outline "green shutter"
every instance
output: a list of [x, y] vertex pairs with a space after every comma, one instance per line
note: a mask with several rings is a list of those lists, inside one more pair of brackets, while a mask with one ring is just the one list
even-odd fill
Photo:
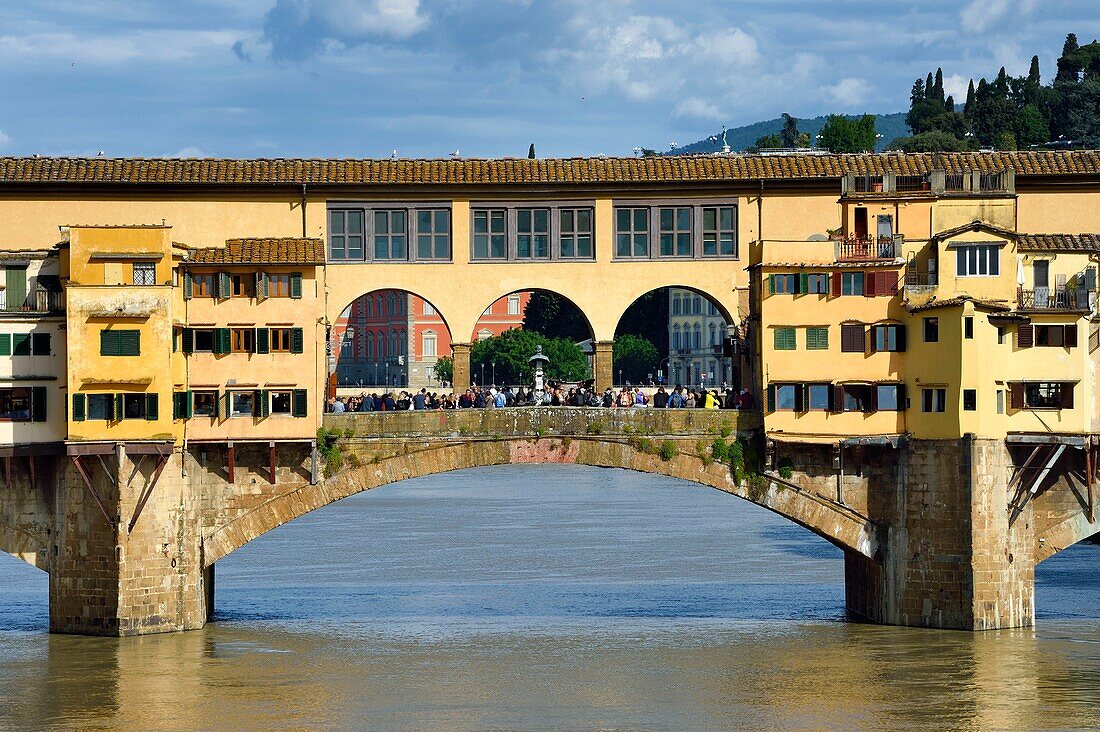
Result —
[[219, 272], [217, 275], [217, 295], [219, 298], [226, 299], [230, 297], [232, 293], [232, 282], [230, 274], [225, 272]]
[[0, 356], [11, 356], [11, 334], [0, 334]]
[[49, 356], [51, 353], [51, 335], [48, 333], [32, 333], [32, 349], [33, 355], [40, 355]]
[[119, 350], [119, 343], [118, 332], [106, 329], [102, 329], [100, 336], [100, 353], [104, 356], [115, 356], [120, 355]]
[[193, 279], [190, 271], [184, 271], [183, 284], [183, 296], [186, 301], [193, 297]]
[[268, 297], [269, 290], [268, 285], [268, 277], [266, 272], [255, 272], [255, 290], [257, 299], [264, 299]]
[[31, 387], [31, 419], [35, 422], [45, 422], [47, 419], [47, 398], [46, 387], [40, 386]]
[[127, 356], [136, 356], [140, 355], [140, 331], [134, 330], [125, 330], [123, 331], [117, 331], [118, 337], [118, 355]]
[[189, 390], [183, 393], [184, 397], [183, 412], [184, 418], [191, 418], [193, 415], [193, 392]]
[[795, 329], [790, 327], [782, 327], [774, 329], [774, 350], [795, 350], [796, 346], [795, 335]]
[[183, 328], [181, 331], [181, 349], [184, 354], [191, 354], [194, 350], [194, 331], [190, 328]]
[[215, 328], [214, 335], [213, 351], [217, 354], [228, 354], [231, 350], [231, 333], [229, 328]]
[[308, 410], [308, 402], [307, 391], [304, 389], [295, 389], [293, 392], [293, 403], [292, 408], [294, 417], [306, 417]]
[[768, 276], [768, 294], [775, 294], [776, 289], [775, 285], [776, 279], [776, 275], [772, 274]]
[[301, 299], [302, 295], [302, 272], [293, 272], [290, 276], [290, 294], [291, 298]]
[[186, 396], [186, 392], [173, 392], [172, 399], [173, 412], [172, 416], [174, 420], [183, 419], [184, 408], [183, 403]]
[[114, 395], [114, 401], [113, 399], [114, 408], [111, 416], [113, 420], [120, 421], [125, 417], [124, 402], [124, 394], [120, 393]]
[[29, 333], [23, 333], [21, 334], [14, 334], [13, 341], [12, 355], [17, 356], [28, 356], [32, 355], [31, 336]]
[[798, 294], [805, 294], [809, 291], [808, 278], [808, 273], [803, 272], [798, 275]]
[[27, 296], [27, 267], [6, 267], [5, 277], [7, 309], [14, 311], [22, 310], [25, 305]]
[[86, 412], [86, 397], [83, 393], [72, 394], [72, 420], [75, 422], [80, 422], [85, 420]]
[[302, 328], [291, 328], [291, 353], [300, 354], [304, 352], [304, 336]]
[[146, 419], [150, 421], [155, 421], [159, 419], [159, 395], [156, 393], [146, 394]]
[[222, 395], [219, 391], [214, 391], [215, 399], [214, 403], [215, 409], [215, 417], [219, 418], [223, 415], [223, 411], [221, 407], [221, 403]]
[[254, 415], [257, 415], [262, 418], [265, 418], [269, 416], [269, 411], [268, 392], [265, 390], [255, 390], [254, 395]]
[[775, 412], [776, 398], [776, 386], [770, 383], [767, 388], [766, 397], [766, 411], [771, 412]]
[[268, 328], [255, 328], [255, 352], [258, 354], [267, 354], [270, 350], [270, 332]]

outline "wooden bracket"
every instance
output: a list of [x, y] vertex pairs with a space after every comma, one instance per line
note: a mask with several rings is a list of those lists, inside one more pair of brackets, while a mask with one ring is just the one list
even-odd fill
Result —
[[276, 443], [272, 440], [269, 444], [269, 454], [270, 476], [270, 481], [273, 486], [276, 482]]
[[229, 442], [227, 445], [227, 464], [228, 482], [231, 484], [235, 482], [235, 451], [233, 443]]
[[113, 529], [117, 528], [117, 523], [108, 513], [106, 507], [95, 488], [92, 480], [81, 460], [81, 456], [75, 454], [70, 457], [84, 481], [86, 487], [91, 494], [107, 522]]
[[166, 455], [162, 454], [158, 456], [157, 463], [154, 473], [151, 479], [144, 489], [137, 505], [133, 516], [128, 525], [128, 533], [132, 532], [144, 507], [151, 496], [154, 489], [170, 457], [170, 453]]

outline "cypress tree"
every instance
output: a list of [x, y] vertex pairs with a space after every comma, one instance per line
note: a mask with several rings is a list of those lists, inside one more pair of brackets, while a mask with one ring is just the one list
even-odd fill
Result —
[[942, 68], [937, 68], [935, 76], [933, 95], [933, 101], [936, 101], [942, 105], [944, 104], [944, 92]]
[[926, 79], [925, 84], [925, 95], [927, 99], [931, 100], [933, 98], [934, 90], [934, 83], [933, 76], [932, 72], [929, 72]]
[[1041, 83], [1040, 78], [1039, 57], [1035, 54], [1032, 58], [1028, 76], [1028, 82], [1034, 85], [1038, 85]]
[[975, 107], [975, 86], [972, 78], [969, 83], [967, 94], [964, 106], [964, 114], [968, 116], [973, 114]]
[[1078, 39], [1074, 33], [1068, 34], [1060, 57], [1057, 62], [1057, 70], [1056, 81], [1070, 81], [1074, 82], [1078, 81], [1079, 61], [1075, 57], [1079, 49]]
[[532, 142], [529, 147], [528, 156], [529, 159], [536, 159], [535, 146], [533, 142]]
[[955, 113], [955, 104], [953, 96], [948, 95], [945, 101], [945, 108], [948, 113]]

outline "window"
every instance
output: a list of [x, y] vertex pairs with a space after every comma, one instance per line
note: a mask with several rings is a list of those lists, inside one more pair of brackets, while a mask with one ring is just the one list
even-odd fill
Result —
[[828, 349], [828, 327], [808, 327], [806, 330], [806, 348], [809, 350], [824, 350]]
[[435, 309], [431, 304], [424, 300], [423, 305], [423, 309], [422, 311], [424, 315], [435, 315]]
[[902, 395], [902, 385], [898, 384], [879, 384], [875, 386], [875, 408], [880, 411], [901, 411], [904, 407]]
[[1002, 326], [997, 326], [997, 342], [999, 345], [1005, 343], [1006, 329]]
[[103, 329], [100, 335], [100, 353], [104, 356], [140, 356], [140, 332], [136, 330], [113, 330]]
[[231, 274], [231, 296], [235, 298], [247, 298], [253, 296], [253, 291], [254, 277], [247, 274]]
[[925, 317], [923, 320], [923, 324], [924, 342], [930, 343], [939, 341], [939, 336], [938, 317]]
[[133, 285], [156, 285], [156, 272], [154, 263], [133, 263]]
[[364, 212], [360, 210], [330, 210], [329, 214], [330, 256], [331, 260], [355, 260], [364, 258], [363, 242], [364, 238]]
[[541, 208], [535, 209], [520, 208], [516, 210], [516, 259], [550, 258], [549, 238], [550, 210]]
[[113, 394], [89, 394], [87, 397], [87, 416], [89, 420], [107, 420], [109, 421], [114, 419], [114, 404], [115, 402]]
[[214, 273], [192, 273], [190, 277], [192, 284], [192, 297], [208, 297], [212, 298], [216, 297], [216, 282]]
[[230, 336], [231, 342], [230, 351], [234, 353], [254, 353], [254, 330], [250, 328], [234, 328], [230, 330]]
[[782, 384], [775, 387], [775, 410], [781, 410], [791, 411], [796, 410], [798, 386], [794, 384]]
[[1028, 382], [1010, 384], [1012, 407], [1016, 409], [1026, 408], [1031, 409], [1060, 409], [1073, 407], [1073, 396], [1074, 384], [1070, 382]]
[[736, 207], [704, 207], [702, 211], [703, 227], [703, 256], [736, 256]]
[[195, 391], [193, 394], [193, 414], [196, 416], [208, 416], [212, 417], [217, 416], [218, 412], [217, 406], [218, 398], [218, 393], [215, 391]]
[[1077, 325], [1035, 325], [1033, 326], [1020, 326], [1021, 333], [1026, 328], [1033, 329], [1033, 340], [1035, 346], [1046, 347], [1075, 347], [1077, 343]]
[[229, 393], [230, 417], [250, 417], [254, 415], [255, 395], [253, 391], [234, 391]]
[[122, 395], [122, 419], [146, 419], [146, 414], [147, 402], [145, 394], [128, 393]]
[[213, 352], [214, 348], [214, 329], [195, 329], [192, 331], [193, 345], [193, 352]]
[[964, 389], [962, 392], [963, 411], [976, 411], [976, 389]]
[[32, 403], [31, 388], [0, 388], [0, 421], [30, 421], [32, 416]]
[[686, 257], [692, 255], [692, 207], [663, 207], [658, 209], [660, 256], [669, 256]]
[[681, 314], [681, 296], [677, 294], [673, 296], [672, 303], [672, 314], [677, 315]]
[[905, 330], [903, 325], [895, 324], [877, 325], [873, 326], [873, 344], [875, 352], [901, 352], [905, 350]]
[[563, 258], [593, 258], [592, 222], [593, 216], [592, 209], [586, 208], [559, 210], [559, 255]]
[[492, 210], [474, 210], [473, 215], [473, 258], [478, 259], [503, 259], [507, 258], [506, 233], [506, 211], [502, 209]]
[[869, 412], [872, 408], [873, 387], [868, 384], [845, 384], [841, 387], [843, 394], [843, 399], [841, 403], [841, 411], [846, 412]]
[[973, 339], [974, 335], [974, 320], [973, 316], [965, 316], [963, 321], [964, 329], [964, 339]]
[[273, 391], [269, 393], [270, 399], [270, 415], [290, 415], [292, 412], [292, 391]]
[[421, 209], [416, 211], [417, 258], [421, 260], [450, 260], [452, 255], [451, 250], [451, 225], [450, 221], [451, 213], [449, 209]]
[[997, 414], [1005, 414], [1004, 390], [998, 389], [996, 392], [996, 408]]
[[865, 326], [862, 324], [841, 324], [841, 352], [851, 352], [862, 353], [866, 351], [865, 336]]
[[956, 276], [960, 277], [977, 276], [999, 276], [999, 255], [1000, 247], [996, 245], [961, 245], [956, 247]]
[[483, 329], [477, 332], [477, 339], [480, 341], [488, 340], [493, 335], [491, 331]]
[[798, 290], [798, 275], [794, 274], [776, 274], [768, 276], [771, 284], [770, 289], [773, 294], [796, 294]]
[[[696, 350], [701, 349], [701, 329], [699, 324], [696, 324], [693, 329], [692, 334], [692, 348]], [[792, 340], [793, 338], [793, 329], [791, 329], [792, 333]]]
[[435, 358], [437, 354], [437, 336], [435, 332], [427, 331], [422, 334], [422, 356], [425, 358]]
[[946, 411], [946, 388], [922, 388], [922, 411], [926, 413], [942, 413]]
[[681, 346], [680, 330], [680, 326], [677, 324], [673, 326], [673, 330], [671, 340], [671, 347], [674, 349], [679, 349]]
[[6, 333], [0, 341], [0, 353], [16, 356], [28, 356], [33, 355], [33, 340], [30, 333], [16, 333], [9, 336]]
[[375, 260], [407, 260], [407, 214], [406, 210], [377, 210], [373, 212], [374, 235], [373, 239], [374, 243], [373, 256]]
[[843, 272], [841, 275], [841, 295], [864, 295], [865, 291], [864, 278], [864, 273], [860, 272]]
[[774, 329], [774, 346], [775, 350], [796, 350], [795, 328], [791, 327], [779, 327]]
[[616, 257], [649, 257], [649, 208], [616, 208]]
[[832, 386], [829, 384], [810, 384], [807, 388], [808, 393], [809, 409], [812, 411], [830, 411], [832, 408]]
[[805, 292], [809, 294], [829, 294], [829, 275], [825, 273], [812, 273], [806, 275], [806, 287]]
[[521, 299], [518, 294], [508, 295], [507, 304], [507, 311], [508, 315], [520, 315], [520, 303]]
[[692, 314], [697, 315], [701, 313], [701, 307], [702, 301], [700, 297], [696, 296], [692, 298]]
[[288, 274], [265, 274], [267, 285], [267, 297], [274, 298], [287, 298], [291, 296], [291, 276]]

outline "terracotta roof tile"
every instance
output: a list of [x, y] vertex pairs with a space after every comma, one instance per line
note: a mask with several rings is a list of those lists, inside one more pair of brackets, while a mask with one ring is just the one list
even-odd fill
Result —
[[1100, 234], [1025, 234], [1019, 235], [1017, 247], [1021, 251], [1085, 252], [1100, 252]]
[[919, 312], [942, 308], [960, 306], [968, 302], [972, 302], [977, 308], [999, 312], [1009, 312], [1011, 308], [1006, 301], [977, 299], [966, 295], [962, 295], [942, 300], [933, 300], [920, 305], [908, 308], [910, 312]]
[[246, 239], [228, 239], [224, 247], [199, 248], [190, 249], [189, 264], [201, 265], [216, 264], [302, 264], [312, 265], [323, 264], [325, 260], [324, 245], [322, 239], [308, 238], [244, 238]]
[[983, 153], [904, 153], [804, 155], [722, 155], [625, 158], [387, 160], [371, 159], [224, 159], [66, 158], [60, 157], [0, 158], [0, 183], [72, 184], [87, 183], [116, 184], [243, 184], [416, 185], [441, 184], [582, 184], [680, 181], [697, 182], [732, 180], [838, 178], [845, 175], [879, 175], [889, 172], [905, 175], [923, 175], [932, 170], [997, 172], [1011, 168], [1019, 175], [1100, 175], [1100, 151], [1081, 150], [1077, 151], [1030, 151]]

